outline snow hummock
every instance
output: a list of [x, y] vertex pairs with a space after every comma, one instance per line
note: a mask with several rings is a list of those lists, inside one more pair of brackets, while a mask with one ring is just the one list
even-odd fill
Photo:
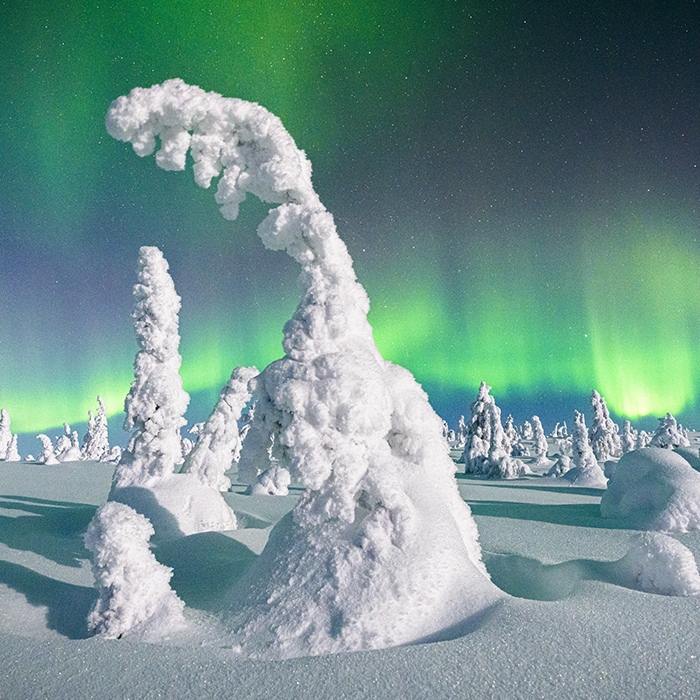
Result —
[[625, 454], [620, 460], [601, 502], [602, 517], [618, 519], [633, 527], [651, 530], [682, 532], [700, 529], [700, 474], [682, 457], [669, 449], [658, 447], [648, 447]]
[[117, 639], [134, 632], [147, 633], [157, 638], [166, 636], [168, 631], [184, 627], [184, 604], [169, 586], [172, 570], [158, 562], [149, 548], [148, 541], [155, 531], [149, 521], [127, 505], [110, 501], [97, 510], [85, 534], [85, 545], [92, 555], [92, 568], [99, 597], [88, 617], [87, 624], [90, 631], [110, 639]]
[[396, 645], [431, 637], [481, 614], [504, 596], [490, 581], [482, 560], [476, 525], [458, 491], [441, 421], [410, 373], [382, 359], [366, 317], [370, 305], [364, 288], [357, 282], [350, 255], [311, 183], [311, 165], [277, 118], [259, 105], [210, 93], [175, 79], [147, 89], [137, 88], [114, 102], [107, 116], [107, 129], [114, 138], [131, 142], [138, 156], [153, 153], [158, 141], [157, 164], [167, 170], [184, 170], [190, 151], [196, 183], [206, 188], [219, 176], [215, 198], [225, 218], [235, 219], [247, 192], [276, 205], [257, 229], [264, 246], [272, 250], [284, 250], [301, 265], [301, 302], [284, 329], [284, 357], [265, 368], [255, 382], [255, 412], [242, 450], [239, 470], [254, 476], [270, 467], [273, 456], [304, 490], [293, 511], [272, 530], [267, 546], [232, 594], [221, 621], [245, 653], [278, 656], [312, 655]]

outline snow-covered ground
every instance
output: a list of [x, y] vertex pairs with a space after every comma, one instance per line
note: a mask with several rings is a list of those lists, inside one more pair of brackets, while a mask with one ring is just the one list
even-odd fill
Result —
[[[97, 596], [82, 537], [98, 505], [106, 501], [114, 466], [93, 461], [50, 465], [0, 462], [0, 696], [4, 698], [371, 698], [697, 698], [700, 693], [700, 597], [661, 595], [634, 589], [654, 587], [649, 578], [631, 576], [629, 564], [617, 563], [632, 549], [654, 569], [657, 550], [640, 542], [640, 534], [600, 517], [601, 490], [569, 487], [560, 480], [535, 475], [512, 481], [491, 481], [457, 475], [460, 493], [473, 509], [487, 566], [494, 582], [509, 595], [464, 627], [445, 631], [442, 640], [383, 650], [274, 661], [253, 661], [237, 657], [230, 649], [216, 646], [180, 646], [87, 637], [86, 617]], [[175, 570], [171, 583], [191, 614], [209, 610], [257, 558], [273, 525], [292, 508], [300, 492], [292, 486], [289, 496], [249, 496], [240, 489], [223, 495], [238, 517], [239, 530], [223, 533], [199, 533], [156, 546], [157, 559]], [[673, 535], [700, 560], [700, 531]]]

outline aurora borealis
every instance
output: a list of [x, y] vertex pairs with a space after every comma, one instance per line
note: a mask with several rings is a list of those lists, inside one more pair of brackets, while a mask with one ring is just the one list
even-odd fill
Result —
[[2, 2], [0, 134], [4, 164], [0, 185], [0, 406], [9, 409], [14, 431], [31, 432], [85, 419], [99, 392], [114, 415], [122, 410], [136, 350], [130, 318], [138, 246], [155, 244], [163, 250], [182, 301], [181, 326], [184, 387], [194, 395], [192, 420], [201, 420], [236, 364], [266, 364], [280, 355], [282, 326], [297, 304], [296, 267], [285, 255], [264, 251], [254, 231], [266, 207], [249, 199], [234, 224], [221, 219], [210, 193], [194, 186], [191, 174], [166, 173], [105, 134], [103, 117], [112, 100], [132, 89], [179, 77], [204, 89], [259, 102], [278, 116], [314, 165], [314, 184], [337, 223], [372, 302], [371, 321], [383, 356], [409, 368], [427, 390], [436, 409], [451, 421], [466, 411], [482, 379], [491, 384], [499, 405], [520, 420], [538, 412], [546, 421], [571, 420], [574, 408], [587, 409], [591, 389], [600, 391], [617, 417], [655, 417], [669, 411], [691, 424], [700, 425], [700, 202], [699, 100], [700, 16], [693, 1], [637, 7], [627, 3], [308, 1], [121, 2], [113, 6], [79, 0], [64, 5], [40, 0], [25, 8]]

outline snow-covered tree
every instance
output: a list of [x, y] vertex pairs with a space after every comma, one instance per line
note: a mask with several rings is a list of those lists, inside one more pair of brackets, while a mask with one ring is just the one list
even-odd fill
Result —
[[70, 462], [82, 459], [82, 454], [79, 445], [77, 432], [71, 430], [69, 424], [64, 424], [64, 433], [57, 438], [54, 451], [56, 458], [59, 462]]
[[143, 485], [152, 478], [174, 473], [175, 464], [181, 460], [180, 429], [186, 422], [184, 416], [190, 398], [183, 389], [180, 374], [181, 357], [179, 353], [179, 313], [181, 302], [168, 271], [168, 264], [160, 250], [153, 246], [142, 246], [139, 252], [137, 282], [134, 287], [135, 307], [132, 316], [139, 350], [134, 363], [135, 378], [125, 401], [126, 416], [124, 429], [133, 433], [114, 475], [114, 486], [119, 487]]
[[348, 251], [312, 186], [310, 164], [277, 118], [258, 105], [215, 95], [175, 80], [147, 89], [136, 89], [113, 103], [106, 121], [110, 135], [132, 143], [138, 155], [151, 154], [159, 138], [158, 165], [166, 169], [183, 170], [190, 150], [197, 184], [207, 187], [219, 174], [216, 197], [225, 218], [236, 219], [240, 203], [249, 192], [275, 205], [257, 230], [266, 248], [286, 251], [301, 265], [302, 300], [284, 330], [284, 357], [268, 366], [255, 381], [256, 410], [242, 450], [239, 472], [246, 459], [254, 472], [271, 467], [268, 450], [273, 447], [281, 464], [305, 490], [293, 511], [273, 529], [265, 549], [247, 573], [248, 584], [238, 592], [230, 620], [235, 635], [245, 649], [264, 644], [283, 655], [326, 653], [393, 645], [425, 637], [481, 611], [502, 595], [490, 582], [483, 565], [474, 522], [457, 489], [441, 422], [409, 372], [383, 360], [375, 345], [367, 318], [368, 297], [356, 278]]
[[58, 464], [58, 461], [55, 456], [52, 441], [46, 434], [38, 434], [37, 439], [42, 443], [42, 452], [36, 461], [43, 464], [52, 465]]
[[659, 419], [659, 425], [650, 442], [650, 446], [672, 449], [679, 446], [686, 447], [690, 445], [690, 442], [680, 429], [675, 418], [671, 413], [667, 413], [665, 417]]
[[571, 468], [563, 474], [563, 478], [570, 481], [572, 485], [586, 487], [604, 487], [607, 481], [603, 472], [597, 461], [590, 444], [588, 432], [583, 414], [575, 410], [574, 417], [574, 425], [572, 431], [572, 449]]
[[642, 449], [650, 444], [652, 436], [648, 434], [645, 430], [640, 430], [637, 436], [636, 449]]
[[501, 423], [501, 412], [494, 399], [488, 407], [490, 427], [490, 439], [488, 456], [481, 468], [483, 473], [489, 478], [501, 478], [508, 479], [517, 478], [531, 473], [529, 468], [520, 460], [511, 456], [511, 446]]
[[542, 464], [547, 462], [548, 443], [540, 418], [534, 415], [531, 422], [532, 428], [532, 439], [533, 443], [532, 454], [535, 459], [534, 464]]
[[89, 631], [112, 640], [137, 632], [146, 634], [153, 629], [156, 636], [184, 625], [183, 604], [169, 585], [173, 570], [157, 562], [149, 547], [149, 540], [155, 531], [148, 519], [122, 503], [110, 501], [97, 510], [84, 537], [85, 546], [92, 553], [92, 569], [99, 596], [87, 619]]
[[230, 379], [221, 391], [220, 396], [211, 414], [201, 429], [195, 446], [186, 458], [182, 469], [182, 473], [192, 473], [205, 484], [220, 491], [228, 490], [232, 484], [226, 473], [233, 465], [234, 460], [239, 456], [241, 447], [238, 422], [251, 396], [249, 385], [251, 379], [260, 373], [255, 367], [237, 367], [233, 371]]
[[466, 425], [465, 446], [461, 460], [465, 465], [465, 472], [478, 474], [482, 472], [482, 468], [488, 456], [491, 439], [491, 415], [490, 408], [494, 402], [493, 398], [489, 393], [492, 388], [482, 381], [476, 399], [470, 406], [470, 419]]
[[619, 457], [622, 453], [618, 428], [611, 418], [604, 398], [594, 389], [591, 396], [591, 406], [593, 415], [589, 438], [593, 452], [599, 462], [604, 462], [613, 457]]
[[526, 420], [523, 424], [522, 429], [522, 436], [524, 440], [533, 440], [533, 428], [530, 422]]
[[90, 410], [89, 415], [88, 429], [84, 437], [81, 453], [83, 460], [93, 460], [97, 461], [106, 459], [109, 454], [110, 450], [108, 434], [108, 427], [105, 404], [99, 395], [97, 398], [98, 406], [97, 412], [94, 416]]
[[18, 450], [18, 437], [16, 434], [12, 434], [10, 442], [6, 452], [5, 457], [5, 461], [10, 462], [14, 462], [21, 461], [21, 457]]
[[625, 454], [636, 449], [637, 449], [638, 431], [633, 428], [629, 420], [624, 420], [622, 428], [622, 432], [620, 438], [622, 454]]
[[175, 468], [182, 460], [180, 429], [186, 422], [183, 416], [190, 398], [183, 388], [179, 371], [180, 365], [178, 319], [180, 300], [168, 271], [168, 264], [158, 247], [145, 246], [140, 248], [137, 272], [138, 280], [133, 289], [135, 305], [132, 317], [139, 349], [134, 364], [135, 378], [125, 402], [125, 429], [133, 432], [116, 468], [109, 499], [125, 503], [150, 519], [159, 538], [166, 539], [208, 530], [230, 530], [236, 527], [236, 516], [218, 492], [190, 474], [175, 474]]
[[9, 412], [5, 409], [0, 409], [0, 459], [6, 459], [6, 453], [11, 441], [12, 437]]

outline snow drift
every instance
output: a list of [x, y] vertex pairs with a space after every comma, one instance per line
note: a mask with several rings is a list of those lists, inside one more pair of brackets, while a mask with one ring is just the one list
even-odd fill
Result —
[[700, 476], [683, 457], [668, 449], [657, 447], [649, 447], [625, 454], [620, 460], [601, 502], [602, 517], [619, 519], [634, 527], [652, 530], [682, 532], [700, 529]]
[[430, 637], [486, 609], [502, 596], [489, 579], [482, 561], [475, 522], [458, 492], [440, 420], [430, 406], [426, 395], [407, 371], [383, 360], [376, 347], [367, 318], [369, 299], [356, 279], [349, 253], [311, 184], [311, 166], [278, 119], [259, 105], [228, 98], [174, 80], [146, 89], [137, 88], [114, 102], [107, 116], [107, 129], [117, 140], [130, 141], [139, 156], [151, 154], [159, 141], [156, 163], [167, 170], [183, 170], [190, 152], [196, 183], [206, 188], [220, 174], [215, 197], [225, 218], [234, 219], [248, 192], [276, 205], [257, 229], [266, 248], [285, 251], [301, 265], [302, 300], [284, 330], [284, 358], [268, 366], [255, 381], [256, 410], [241, 455], [241, 466], [258, 474], [270, 468], [272, 455], [306, 489], [293, 512], [275, 528], [263, 553], [235, 592], [222, 618], [247, 653], [289, 656], [382, 647]]

